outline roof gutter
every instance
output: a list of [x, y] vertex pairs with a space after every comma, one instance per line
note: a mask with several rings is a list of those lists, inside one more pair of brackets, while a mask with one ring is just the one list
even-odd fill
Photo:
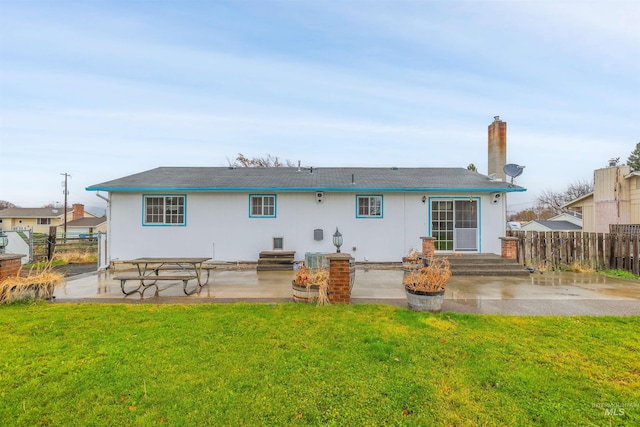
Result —
[[[518, 187], [474, 188], [400, 188], [366, 187], [315, 187], [311, 188], [307, 187], [301, 188], [265, 187], [211, 188], [168, 187], [123, 187], [119, 188], [107, 187], [87, 187], [87, 191], [131, 192], [213, 192], [217, 193], [265, 191], [276, 192], [314, 192], [318, 191], [333, 192], [394, 192], [398, 193], [411, 192], [422, 192], [439, 193], [443, 192], [454, 193], [499, 193], [522, 192], [526, 191], [526, 188]], [[97, 195], [105, 200], [109, 200], [99, 195]]]

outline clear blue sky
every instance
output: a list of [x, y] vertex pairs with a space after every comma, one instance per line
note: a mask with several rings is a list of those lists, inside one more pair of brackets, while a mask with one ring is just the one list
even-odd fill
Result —
[[71, 173], [69, 203], [102, 204], [95, 194], [84, 190], [87, 186], [160, 166], [224, 166], [240, 152], [250, 157], [271, 154], [310, 166], [464, 167], [473, 162], [483, 174], [487, 167], [487, 127], [497, 114], [508, 123], [508, 162], [527, 166], [516, 182], [529, 191], [509, 197], [510, 211], [521, 210], [544, 190], [563, 190], [575, 180], [591, 181], [594, 169], [605, 167], [610, 157], [628, 158], [640, 137], [640, 1], [375, 1], [356, 0], [265, 1], [0, 1], [0, 198], [28, 208], [63, 201], [60, 172]]

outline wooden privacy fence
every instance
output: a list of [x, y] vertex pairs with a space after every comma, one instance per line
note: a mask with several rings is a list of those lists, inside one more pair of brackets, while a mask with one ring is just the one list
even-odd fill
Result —
[[518, 238], [517, 251], [517, 261], [523, 265], [533, 266], [539, 269], [550, 270], [562, 269], [575, 264], [592, 268], [597, 270], [614, 269], [626, 270], [640, 276], [640, 233], [607, 233], [563, 232], [512, 231], [511, 236]]

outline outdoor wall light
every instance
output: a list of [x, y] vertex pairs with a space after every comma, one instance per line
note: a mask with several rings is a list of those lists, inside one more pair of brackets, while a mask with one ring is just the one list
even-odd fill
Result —
[[340, 253], [340, 247], [341, 247], [343, 243], [343, 239], [342, 234], [338, 231], [338, 227], [336, 227], [336, 231], [333, 235], [333, 243], [336, 247], [337, 249], [337, 253]]
[[4, 232], [0, 231], [0, 254], [6, 253], [5, 252], [5, 248], [8, 244], [8, 237]]

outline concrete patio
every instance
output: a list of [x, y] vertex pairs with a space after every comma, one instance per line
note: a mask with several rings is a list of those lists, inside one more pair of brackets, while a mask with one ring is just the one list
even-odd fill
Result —
[[[471, 313], [526, 315], [640, 315], [640, 281], [608, 277], [600, 274], [582, 273], [536, 273], [522, 278], [513, 277], [453, 276], [446, 291], [443, 311]], [[56, 303], [229, 303], [238, 302], [261, 303], [278, 303], [292, 301], [291, 283], [295, 272], [258, 272], [254, 270], [213, 270], [208, 284], [204, 285], [200, 293], [189, 296], [184, 295], [181, 282], [160, 282], [157, 297], [153, 287], [142, 294], [123, 295], [119, 281], [112, 279], [111, 272], [100, 272], [85, 274], [68, 278], [66, 284], [58, 288], [54, 294]], [[358, 268], [352, 293], [352, 304], [385, 304], [407, 307], [402, 281], [403, 272], [398, 269], [368, 269]]]

